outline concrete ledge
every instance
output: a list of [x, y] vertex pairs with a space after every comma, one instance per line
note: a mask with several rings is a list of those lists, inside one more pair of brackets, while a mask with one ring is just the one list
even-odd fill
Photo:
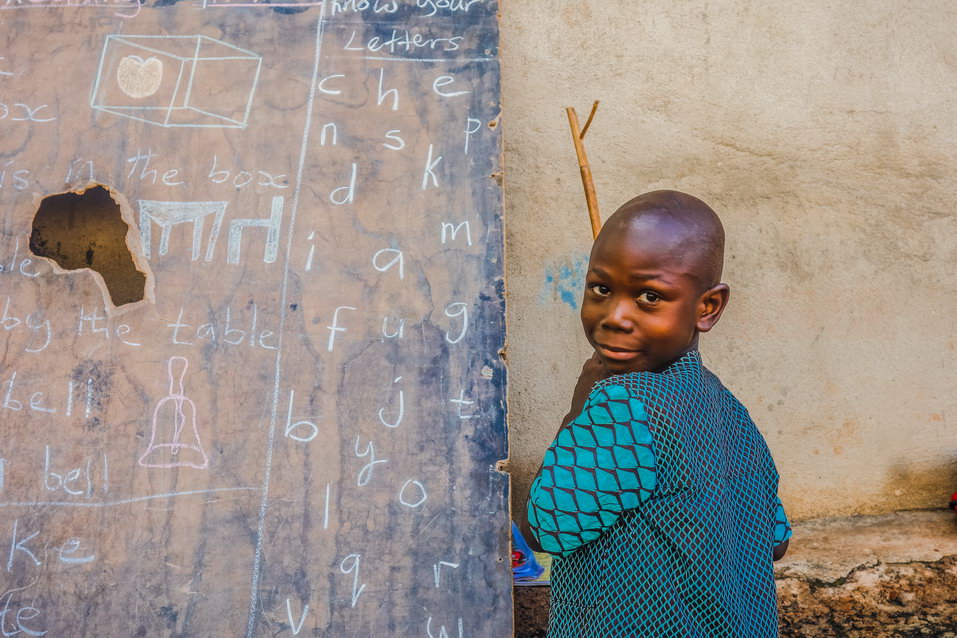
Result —
[[907, 637], [914, 636], [957, 637], [957, 517], [948, 510], [900, 512], [883, 516], [824, 519], [796, 525], [793, 549], [776, 567], [782, 636], [819, 637], [845, 636], [849, 638], [883, 636]]
[[[795, 524], [793, 543], [787, 557], [776, 564], [782, 636], [788, 638], [846, 637], [852, 638], [932, 636], [936, 638], [957, 638], [957, 516], [948, 510], [898, 512], [882, 516], [824, 519]], [[540, 638], [546, 635], [549, 587], [515, 587], [516, 638]]]

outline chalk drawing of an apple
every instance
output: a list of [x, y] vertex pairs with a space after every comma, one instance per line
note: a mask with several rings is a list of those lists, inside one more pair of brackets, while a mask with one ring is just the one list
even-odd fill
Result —
[[131, 98], [140, 99], [148, 97], [156, 93], [161, 84], [163, 75], [163, 64], [161, 60], [155, 57], [150, 57], [146, 59], [133, 55], [127, 55], [121, 60], [117, 69], [117, 82], [120, 88]]

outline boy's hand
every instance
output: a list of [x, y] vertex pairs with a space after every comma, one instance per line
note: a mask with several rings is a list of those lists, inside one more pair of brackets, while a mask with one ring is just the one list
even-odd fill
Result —
[[778, 561], [784, 557], [788, 549], [789, 543], [789, 539], [773, 548], [773, 561]]
[[585, 402], [592, 389], [597, 382], [613, 375], [602, 362], [595, 352], [591, 357], [584, 362], [580, 375], [573, 393], [570, 411], [563, 420], [562, 427], [582, 413]]

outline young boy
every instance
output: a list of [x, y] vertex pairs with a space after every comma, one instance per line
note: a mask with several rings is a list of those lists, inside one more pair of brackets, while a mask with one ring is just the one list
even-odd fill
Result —
[[765, 442], [742, 405], [701, 362], [697, 338], [716, 324], [728, 302], [729, 287], [721, 281], [725, 233], [715, 213], [703, 201], [675, 191], [655, 191], [630, 200], [609, 219], [592, 247], [581, 314], [585, 334], [596, 353], [585, 363], [573, 394], [572, 405], [533, 482], [527, 506], [532, 539], [554, 556], [549, 638], [672, 637], [763, 637], [779, 635], [772, 561], [784, 556], [791, 531], [777, 495], [778, 475]]

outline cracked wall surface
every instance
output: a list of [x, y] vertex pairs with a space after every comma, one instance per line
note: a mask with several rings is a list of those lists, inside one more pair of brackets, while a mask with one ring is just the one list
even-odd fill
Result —
[[957, 168], [957, 49], [952, 36], [952, 8], [946, 3], [901, 3], [883, 0], [862, 5], [813, 0], [802, 3], [693, 3], [529, 0], [504, 5], [503, 30], [511, 452], [513, 515], [519, 518], [529, 482], [567, 407], [581, 364], [590, 354], [578, 321], [578, 305], [591, 237], [578, 170], [563, 106], [586, 112], [595, 98], [603, 101], [586, 140], [604, 218], [634, 194], [669, 187], [702, 197], [722, 216], [728, 236], [725, 278], [732, 290], [730, 307], [715, 330], [701, 340], [704, 360], [750, 409], [774, 453], [782, 477], [781, 496], [794, 519], [940, 506], [957, 486], [957, 394], [957, 338], [951, 328], [957, 305], [957, 182], [951, 178]]

